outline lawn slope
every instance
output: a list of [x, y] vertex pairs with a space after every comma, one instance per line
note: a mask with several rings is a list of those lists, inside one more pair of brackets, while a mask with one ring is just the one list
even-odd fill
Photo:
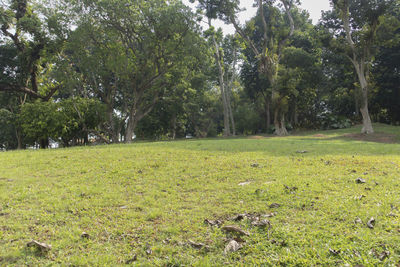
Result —
[[[242, 138], [143, 143], [40, 151], [21, 151], [0, 153], [0, 265], [11, 266], [40, 265], [109, 266], [130, 264], [144, 266], [220, 266], [224, 265], [307, 266], [315, 265], [332, 266], [376, 265], [395, 266], [400, 263], [400, 190], [400, 127], [374, 125], [378, 134], [373, 138], [357, 135], [359, 127], [337, 131], [311, 132], [285, 137], [246, 137]], [[240, 236], [222, 231], [225, 225], [234, 225], [247, 232], [249, 236]], [[53, 246], [47, 253], [27, 245], [32, 239]], [[234, 237], [243, 248], [235, 252], [223, 253], [226, 246]], [[204, 219], [220, 221], [221, 225], [209, 226]], [[256, 224], [263, 220], [268, 224], [263, 227]], [[242, 218], [232, 219], [239, 214], [248, 214]]]

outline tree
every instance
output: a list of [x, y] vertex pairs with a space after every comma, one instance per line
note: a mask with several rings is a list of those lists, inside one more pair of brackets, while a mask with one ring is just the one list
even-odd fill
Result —
[[52, 57], [56, 56], [63, 48], [64, 36], [56, 34], [57, 30], [62, 27], [62, 22], [60, 14], [56, 12], [50, 13], [42, 12], [45, 8], [34, 4], [27, 0], [12, 0], [6, 5], [0, 7], [0, 26], [1, 38], [6, 40], [7, 44], [12, 44], [17, 59], [16, 64], [10, 73], [12, 75], [6, 79], [0, 79], [0, 91], [9, 92], [16, 92], [26, 94], [35, 99], [40, 99], [47, 101], [53, 96], [60, 86], [58, 83], [51, 80], [47, 80], [45, 76], [51, 69]]
[[[212, 24], [212, 20], [217, 18], [219, 10], [215, 7], [216, 2], [212, 0], [198, 0], [198, 6], [200, 13], [203, 9], [207, 18], [209, 28], [204, 34], [209, 38], [213, 48], [213, 52], [218, 72], [218, 83], [220, 90], [223, 110], [224, 132], [224, 136], [231, 136], [231, 126], [233, 135], [235, 135], [235, 126], [230, 97], [231, 93], [230, 91], [231, 85], [235, 75], [235, 67], [237, 59], [237, 45], [234, 41], [230, 42], [229, 46], [222, 47], [224, 43], [229, 42], [229, 37], [225, 39], [223, 37], [222, 29], [215, 30]], [[231, 58], [232, 69], [227, 69], [227, 65], [225, 61], [224, 50], [228, 49], [233, 49], [232, 54], [233, 58]], [[231, 78], [229, 78], [228, 72], [231, 71]]]
[[93, 23], [91, 16], [83, 16], [77, 23], [78, 27], [71, 33], [65, 48], [65, 56], [62, 60], [58, 62], [57, 79], [62, 81], [64, 85], [59, 95], [60, 98], [80, 97], [87, 98], [94, 98], [99, 100], [106, 105], [107, 120], [101, 131], [104, 138], [107, 138], [107, 142], [119, 143], [120, 135], [127, 118], [123, 113], [125, 109], [124, 104], [121, 98], [125, 84], [120, 74], [125, 71], [125, 58], [123, 48], [120, 44], [116, 33], [106, 29], [97, 23]]
[[391, 0], [382, 0], [378, 1], [372, 0], [332, 0], [336, 14], [340, 17], [343, 34], [338, 38], [340, 43], [344, 39], [347, 45], [344, 50], [346, 55], [353, 65], [357, 75], [361, 92], [360, 111], [362, 115], [363, 125], [361, 132], [366, 134], [373, 133], [373, 129], [368, 107], [368, 95], [371, 86], [370, 81], [371, 67], [373, 63], [375, 51], [373, 50], [376, 39], [376, 34], [382, 18], [386, 13], [394, 2]]
[[[280, 0], [279, 2], [283, 9], [283, 15], [280, 10], [274, 6], [274, 1], [267, 1], [257, 0], [258, 8], [257, 18], [262, 26], [254, 29], [254, 22], [246, 29], [241, 28], [236, 18], [237, 14], [240, 10], [237, 0], [227, 1], [229, 0], [211, 0], [210, 3], [217, 13], [218, 17], [229, 23], [233, 24], [237, 32], [243, 39], [252, 52], [254, 57], [257, 58], [258, 72], [266, 78], [271, 89], [271, 95], [274, 106], [274, 116], [275, 134], [280, 135], [288, 135], [285, 125], [285, 96], [280, 95], [277, 77], [279, 73], [279, 63], [283, 50], [289, 39], [293, 34], [295, 30], [295, 22], [293, 18], [292, 11], [295, 6], [295, 0]], [[257, 40], [251, 39], [250, 34], [258, 29], [261, 35]]]
[[120, 86], [122, 87], [121, 96], [125, 109], [121, 112], [127, 116], [127, 123], [125, 131], [125, 141], [131, 143], [137, 123], [149, 114], [168, 88], [173, 88], [174, 82], [169, 74], [174, 69], [184, 67], [184, 63], [191, 57], [198, 37], [196, 30], [192, 12], [179, 1], [164, 1], [158, 0], [142, 1], [88, 1], [87, 7], [95, 23], [117, 37], [116, 41], [124, 58], [118, 62], [120, 71], [117, 75], [121, 80]]
[[395, 124], [400, 125], [400, 71], [400, 1], [397, 1], [397, 5], [393, 8], [389, 10], [382, 20], [381, 24], [377, 32], [377, 44], [379, 47], [375, 59], [375, 63], [372, 69], [373, 79], [375, 87], [371, 99], [371, 108], [376, 116], [376, 120], [380, 122]]

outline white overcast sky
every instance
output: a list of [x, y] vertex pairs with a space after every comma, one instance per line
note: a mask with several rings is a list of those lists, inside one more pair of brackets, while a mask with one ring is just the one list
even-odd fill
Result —
[[[301, 0], [301, 8], [305, 9], [310, 13], [310, 17], [313, 21], [314, 24], [316, 24], [320, 18], [322, 10], [326, 11], [331, 9], [330, 5], [329, 0]], [[256, 8], [253, 7], [254, 0], [240, 0], [241, 7], [247, 9], [239, 14], [239, 19], [242, 24], [254, 16], [256, 12]], [[230, 34], [234, 33], [234, 28], [230, 25], [226, 25], [220, 21], [213, 22], [213, 26], [218, 27], [222, 27], [225, 34]], [[183, 0], [184, 3], [192, 7], [196, 7], [196, 4], [190, 4], [188, 0]]]

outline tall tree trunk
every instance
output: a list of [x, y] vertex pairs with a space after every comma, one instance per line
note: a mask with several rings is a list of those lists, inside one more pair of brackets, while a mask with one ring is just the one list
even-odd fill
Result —
[[368, 80], [364, 72], [364, 68], [363, 63], [360, 64], [354, 61], [353, 62], [354, 66], [356, 69], [360, 84], [361, 88], [361, 100], [360, 111], [362, 116], [363, 124], [362, 128], [361, 133], [366, 134], [374, 133], [371, 120], [369, 113], [368, 106]]
[[226, 90], [227, 98], [227, 104], [229, 115], [231, 125], [232, 129], [232, 135], [235, 136], [236, 134], [236, 130], [235, 125], [234, 118], [232, 110], [231, 101], [231, 88], [227, 86]]
[[357, 74], [360, 83], [361, 91], [361, 105], [360, 110], [362, 117], [363, 121], [363, 125], [361, 133], [367, 133], [365, 134], [374, 133], [368, 109], [368, 79], [370, 70], [369, 69], [369, 65], [372, 60], [370, 50], [372, 46], [378, 24], [378, 16], [369, 27], [371, 27], [369, 35], [367, 38], [365, 46], [361, 55], [357, 51], [355, 43], [352, 37], [350, 22], [350, 10], [348, 1], [344, 1], [344, 4], [340, 7], [342, 14], [343, 26], [346, 33], [346, 38], [347, 42], [351, 49], [352, 53], [352, 58], [349, 56], [350, 61], [352, 62]]
[[132, 143], [135, 129], [137, 125], [137, 121], [134, 112], [131, 112], [129, 117], [127, 126], [125, 134], [125, 143]]
[[[220, 84], [221, 94], [223, 106], [224, 125], [224, 136], [229, 136], [231, 135], [230, 131], [229, 112], [227, 101], [227, 98], [224, 86], [223, 79], [222, 80], [222, 84]], [[220, 83], [221, 81], [221, 76], [220, 78]]]
[[[219, 73], [219, 84], [220, 88], [223, 107], [224, 125], [224, 136], [230, 136], [230, 132], [229, 113], [228, 104], [226, 91], [225, 84], [225, 78], [224, 80], [225, 74], [224, 68], [222, 65], [222, 55], [221, 57], [219, 46], [215, 38], [214, 34], [212, 35], [212, 39], [214, 46], [215, 50], [214, 55], [217, 65]], [[208, 23], [210, 28], [212, 27], [211, 24], [211, 18], [208, 18]]]

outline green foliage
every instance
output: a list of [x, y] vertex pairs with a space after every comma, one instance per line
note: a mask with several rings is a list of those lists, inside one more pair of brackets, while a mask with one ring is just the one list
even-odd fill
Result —
[[327, 130], [332, 129], [341, 129], [348, 128], [352, 126], [352, 123], [350, 119], [332, 114], [333, 113], [324, 113], [317, 116], [319, 127], [320, 125], [321, 129]]
[[18, 119], [22, 129], [26, 136], [25, 140], [28, 144], [33, 145], [37, 142], [39, 143], [50, 138], [57, 139], [62, 131], [63, 127], [63, 121], [61, 113], [57, 109], [57, 104], [50, 102], [36, 102], [34, 103], [27, 103], [22, 106], [20, 114]]
[[15, 126], [16, 118], [15, 114], [14, 114], [9, 111], [5, 109], [0, 109], [0, 150], [6, 150], [13, 149], [17, 148], [16, 129], [16, 124]]
[[65, 100], [57, 103], [51, 101], [47, 102], [42, 102], [28, 103], [23, 105], [18, 120], [26, 137], [25, 140], [28, 144], [33, 145], [36, 143], [40, 143], [50, 138], [55, 141], [61, 140], [66, 147], [71, 141], [78, 138], [86, 138], [91, 131], [95, 131], [99, 125], [105, 120], [104, 107], [100, 102], [92, 99], [78, 99]]
[[250, 135], [259, 133], [259, 132], [264, 126], [264, 122], [262, 121], [262, 117], [260, 117], [254, 104], [246, 103], [242, 103], [236, 108], [234, 116], [236, 120], [236, 124], [237, 132], [244, 135]]
[[63, 142], [65, 146], [68, 146], [72, 140], [79, 138], [87, 138], [88, 134], [92, 132], [97, 132], [99, 127], [105, 120], [105, 107], [102, 103], [97, 100], [93, 99], [79, 98], [70, 98], [57, 103], [57, 111], [61, 114], [61, 118], [62, 128], [60, 133], [58, 133], [58, 137], [60, 137]]

